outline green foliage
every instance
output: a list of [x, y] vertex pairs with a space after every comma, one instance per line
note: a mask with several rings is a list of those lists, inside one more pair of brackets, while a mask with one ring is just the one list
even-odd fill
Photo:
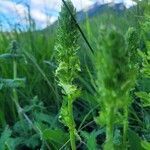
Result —
[[[77, 52], [79, 48], [77, 44], [78, 35], [78, 31], [76, 25], [73, 20], [70, 14], [64, 5], [63, 5], [61, 9], [61, 10], [58, 21], [59, 21], [58, 31], [57, 36], [57, 40], [55, 48], [57, 52], [56, 58], [57, 58], [58, 67], [56, 71], [56, 76], [59, 80], [59, 85], [63, 88], [64, 92], [66, 95], [74, 93], [77, 89], [73, 83], [73, 82], [77, 76], [79, 71], [80, 71], [80, 66], [79, 59], [77, 56]], [[73, 6], [71, 1], [67, 1], [67, 4], [71, 11], [75, 18], [76, 13], [75, 9]]]
[[7, 54], [4, 54], [0, 55], [0, 59], [7, 59], [20, 58], [23, 56], [16, 54], [5, 53]]
[[[58, 84], [62, 89], [62, 93], [66, 95], [66, 99], [65, 97], [64, 100], [60, 113], [60, 116], [62, 120], [63, 123], [68, 127], [70, 132], [70, 136], [71, 148], [74, 150], [76, 149], [75, 142], [75, 132], [76, 134], [75, 128], [75, 124], [73, 114], [73, 105], [72, 107], [73, 102], [79, 95], [79, 91], [77, 87], [74, 83], [74, 82], [77, 77], [80, 70], [80, 63], [77, 54], [79, 48], [77, 43], [78, 35], [78, 30], [76, 25], [71, 15], [67, 10], [65, 5], [62, 5], [61, 11], [59, 15], [58, 22], [59, 22], [58, 29], [56, 46], [55, 47], [56, 51], [56, 55], [58, 67], [57, 68], [55, 74], [58, 80]], [[74, 17], [76, 17], [76, 11], [71, 1], [69, 0], [66, 3], [71, 12]]]
[[137, 95], [137, 96], [142, 99], [143, 103], [144, 108], [145, 107], [149, 107], [150, 105], [150, 93], [143, 92], [139, 92], [135, 94]]
[[[58, 21], [51, 26], [41, 31], [37, 31], [34, 21], [31, 17], [29, 8], [29, 21], [30, 25], [26, 32], [16, 29], [11, 33], [0, 32], [0, 130], [0, 150], [21, 150], [25, 149], [34, 150], [38, 149], [43, 150], [55, 150], [70, 149], [70, 140], [72, 144], [72, 149], [87, 149], [92, 150], [103, 149], [114, 150], [141, 149], [149, 150], [150, 130], [149, 94], [150, 90], [149, 81], [150, 73], [150, 52], [150, 36], [149, 31], [150, 23], [150, 6], [148, 0], [138, 1], [138, 5], [124, 11], [117, 11], [107, 7], [93, 17], [86, 16], [86, 21], [79, 22], [84, 33], [95, 53], [92, 54], [82, 39], [78, 41], [79, 37], [78, 30], [70, 14], [63, 4]], [[76, 11], [70, 0], [66, 0], [67, 5], [76, 19]], [[55, 26], [58, 24], [57, 32], [55, 32]], [[100, 115], [96, 118], [98, 110]]]
[[19, 46], [17, 42], [18, 41], [13, 40], [10, 44], [8, 49], [9, 51], [9, 53], [2, 54], [0, 55], [0, 59], [18, 59], [23, 57], [23, 56], [20, 51]]
[[9, 129], [7, 126], [1, 135], [0, 140], [0, 149], [2, 150], [6, 150], [8, 148], [10, 150], [10, 148], [13, 149], [15, 149], [9, 146], [12, 146], [8, 144], [10, 144], [10, 140], [9, 142], [11, 136], [11, 132], [12, 133], [10, 129]]
[[141, 141], [141, 144], [144, 149], [145, 150], [149, 150], [150, 148], [150, 143], [146, 141]]
[[[142, 4], [141, 5], [142, 10], [143, 8], [143, 17], [140, 21], [140, 28], [141, 40], [143, 41], [144, 47], [142, 51], [139, 51], [139, 55], [141, 58], [142, 65], [140, 69], [141, 80], [146, 81], [147, 84], [150, 80], [150, 41], [150, 15], [149, 11], [150, 7], [150, 4], [148, 0], [144, 0], [138, 3]], [[150, 131], [149, 122], [149, 115], [146, 114], [149, 114], [149, 110], [148, 110], [150, 106], [150, 89], [149, 85], [147, 89], [142, 88], [140, 92], [136, 92], [136, 95], [141, 99], [142, 103], [142, 107], [145, 107], [146, 109], [144, 114], [145, 126], [147, 131], [149, 132]], [[144, 149], [148, 149], [148, 147], [149, 143], [145, 141], [142, 141], [142, 146]], [[149, 141], [149, 137], [145, 136], [148, 141]], [[144, 145], [145, 142], [145, 147]], [[149, 136], [149, 133], [148, 134]]]
[[66, 143], [69, 139], [69, 135], [61, 130], [59, 129], [51, 130], [53, 129], [47, 129], [43, 131], [43, 137], [44, 139], [49, 141], [51, 144], [51, 141], [53, 145], [54, 144], [57, 149], [61, 148], [62, 145]]
[[90, 133], [86, 132], [87, 131], [82, 131], [81, 134], [85, 139], [86, 141], [86, 146], [88, 150], [94, 150], [98, 149], [97, 139], [96, 141], [97, 136], [103, 133], [103, 129], [99, 130], [95, 131], [97, 130], [95, 130]]
[[[142, 67], [140, 71], [142, 78], [143, 79], [145, 79], [146, 78], [149, 82], [150, 78], [150, 41], [149, 43], [150, 39], [150, 15], [148, 10], [150, 9], [150, 5], [148, 1], [145, 0], [141, 3], [143, 4], [142, 6], [144, 7], [143, 12], [143, 19], [140, 23], [141, 33], [141, 38], [143, 41], [145, 48], [144, 46], [144, 51], [139, 51], [139, 56], [141, 57], [142, 61]], [[140, 98], [141, 98], [144, 107], [149, 107], [150, 105], [150, 91], [148, 88], [148, 91], [144, 91], [138, 92], [135, 94]]]
[[105, 149], [110, 149], [110, 147], [114, 147], [113, 145], [113, 141], [114, 129], [116, 125], [120, 125], [124, 127], [123, 139], [124, 145], [126, 142], [126, 136], [128, 128], [128, 111], [129, 107], [132, 102], [129, 94], [131, 90], [134, 86], [136, 82], [137, 72], [137, 49], [139, 45], [139, 39], [136, 32], [132, 27], [127, 31], [126, 40], [121, 34], [116, 31], [111, 31], [106, 35], [101, 38], [101, 47], [99, 52], [95, 56], [97, 61], [96, 65], [97, 71], [96, 69], [97, 75], [97, 92], [99, 96], [98, 101], [101, 108], [100, 113], [100, 117], [97, 118], [96, 121], [98, 124], [106, 126], [106, 145]]
[[139, 137], [134, 131], [130, 130], [128, 132], [129, 146], [130, 144], [129, 149], [130, 150], [136, 149], [139, 150], [143, 150], [142, 146], [141, 145], [141, 139]]
[[143, 77], [150, 78], [150, 69], [149, 71], [150, 65], [149, 61], [150, 59], [150, 52], [148, 48], [147, 54], [140, 52], [139, 53], [143, 60], [143, 64], [142, 62], [143, 67], [141, 71], [141, 72], [143, 75]]
[[136, 29], [132, 27], [128, 29], [126, 36], [127, 44], [128, 54], [130, 61], [130, 65], [132, 65], [132, 69], [135, 68], [133, 69], [138, 69], [137, 66], [138, 68], [138, 64], [137, 64], [139, 60], [139, 58], [137, 54], [137, 50], [139, 49], [140, 43], [140, 39], [137, 29]]
[[145, 2], [145, 9], [143, 11], [143, 17], [144, 19], [140, 22], [141, 28], [141, 36], [145, 46], [144, 52], [140, 51], [139, 52], [140, 57], [141, 55], [142, 61], [142, 66], [143, 66], [141, 70], [141, 72], [144, 78], [145, 77], [150, 78], [150, 68], [149, 70], [150, 66], [150, 27], [149, 29], [150, 25], [150, 16], [149, 11], [150, 5], [148, 1], [144, 0], [143, 3]]
[[25, 83], [26, 79], [24, 78], [20, 79], [22, 78], [17, 78], [19, 79], [0, 79], [0, 86], [1, 88], [0, 89], [4, 88], [2, 87], [7, 88], [14, 88], [25, 87]]

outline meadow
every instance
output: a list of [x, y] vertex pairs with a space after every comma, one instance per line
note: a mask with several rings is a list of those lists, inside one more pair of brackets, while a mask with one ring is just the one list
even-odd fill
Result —
[[57, 22], [43, 30], [37, 30], [34, 21], [30, 15], [30, 10], [28, 13], [29, 26], [25, 32], [18, 27], [14, 28], [11, 32], [0, 31], [0, 150], [102, 150], [150, 150], [150, 10], [150, 4], [149, 0], [136, 1], [137, 5], [123, 11], [117, 11], [109, 7], [92, 17], [87, 16], [83, 21], [77, 21], [77, 12], [70, 0], [65, 0], [61, 8]]

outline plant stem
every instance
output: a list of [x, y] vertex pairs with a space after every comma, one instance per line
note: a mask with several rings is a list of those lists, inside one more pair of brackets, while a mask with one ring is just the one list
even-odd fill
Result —
[[[22, 120], [22, 116], [20, 111], [18, 99], [18, 95], [15, 87], [13, 89], [13, 100], [16, 106], [16, 107], [20, 120]], [[15, 57], [13, 60], [13, 78], [14, 80], [17, 79], [17, 61]]]
[[75, 137], [75, 124], [73, 114], [73, 110], [72, 99], [70, 95], [68, 97], [68, 108], [70, 123], [69, 130], [70, 134], [70, 138], [71, 148], [72, 150], [76, 150]]
[[[15, 80], [17, 77], [17, 63], [15, 57], [13, 60], [13, 79]], [[18, 97], [17, 93], [16, 88], [13, 88], [13, 99], [16, 105], [17, 103], [18, 105]]]
[[128, 123], [128, 106], [125, 106], [124, 109], [124, 117], [123, 130], [123, 143], [124, 149], [127, 149], [126, 145], [128, 145], [126, 143], [127, 137]]
[[114, 109], [115, 108], [111, 107], [107, 110], [109, 111], [108, 114], [108, 121], [106, 127], [106, 143], [104, 149], [105, 150], [111, 150], [109, 149], [114, 150], [113, 137], [113, 123]]
[[[13, 95], [13, 99], [14, 105], [12, 110], [13, 112], [13, 114], [16, 120], [17, 117], [16, 116], [16, 107], [18, 99], [17, 93], [15, 88], [12, 89]], [[17, 77], [17, 65], [15, 57], [13, 60], [13, 79], [15, 80]]]

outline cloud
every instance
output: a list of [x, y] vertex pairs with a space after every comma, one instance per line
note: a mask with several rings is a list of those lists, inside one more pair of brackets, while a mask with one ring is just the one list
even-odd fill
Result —
[[[60, 11], [61, 6], [62, 2], [62, 0], [31, 0], [31, 6], [35, 7], [48, 8], [52, 9], [52, 8], [58, 11]], [[86, 0], [86, 3], [85, 0], [72, 0], [72, 1], [74, 5], [77, 9], [78, 10], [80, 10], [89, 6], [93, 4], [95, 2], [92, 0]]]
[[136, 5], [136, 2], [130, 0], [125, 0], [127, 1], [124, 1], [125, 6], [127, 7], [125, 8], [130, 8], [131, 6]]
[[[4, 16], [9, 16], [9, 18], [15, 18], [14, 23], [15, 25], [15, 21], [19, 22], [22, 21], [22, 23], [26, 23], [24, 22], [27, 21], [27, 5], [31, 6], [30, 7], [31, 15], [32, 19], [34, 19], [37, 24], [40, 24], [40, 22], [42, 26], [46, 25], [47, 22], [52, 23], [57, 20], [58, 12], [60, 11], [62, 3], [62, 0], [23, 0], [19, 2], [23, 2], [21, 3], [16, 3], [19, 1], [14, 0], [13, 1], [9, 0], [0, 0], [1, 5], [0, 6], [0, 12], [2, 12]], [[88, 7], [94, 3], [94, 2], [90, 0], [86, 0], [86, 3], [85, 0], [72, 0], [73, 3], [78, 11], [82, 9], [88, 8]]]
[[17, 13], [18, 15], [23, 16], [26, 11], [26, 8], [21, 4], [15, 4], [14, 2], [10, 1], [2, 1], [0, 0], [0, 5], [1, 3], [0, 7], [0, 11], [1, 13], [12, 14], [12, 13], [15, 14]]
[[20, 4], [17, 4], [9, 0], [0, 0], [0, 22], [4, 29], [9, 30], [19, 24], [22, 23], [22, 26], [26, 24], [25, 17], [25, 15], [27, 11], [24, 5]]
[[112, 3], [125, 3], [123, 4], [127, 7], [125, 8], [128, 8], [136, 4], [133, 0], [94, 0], [97, 2], [101, 4]]
[[35, 21], [43, 22], [44, 21], [47, 19], [47, 16], [39, 10], [37, 9], [32, 9], [31, 12], [32, 19], [33, 17]]
[[[3, 22], [4, 18], [10, 19], [11, 23], [15, 25], [17, 23], [28, 24], [27, 18], [28, 14], [27, 3], [29, 7], [30, 5], [30, 10], [32, 19], [36, 21], [34, 22], [39, 25], [38, 26], [43, 28], [46, 27], [47, 23], [50, 24], [57, 20], [58, 12], [60, 11], [62, 3], [62, 0], [0, 0], [0, 21]], [[131, 0], [85, 0], [72, 0], [73, 3], [77, 10], [78, 11], [83, 9], [87, 9], [91, 6], [96, 2], [103, 3], [108, 3], [112, 2], [116, 3], [123, 2], [126, 6], [128, 8], [134, 4], [136, 3]]]
[[72, 0], [74, 5], [78, 11], [84, 9], [86, 9], [93, 5], [95, 2], [91, 0], [87, 0], [85, 3], [85, 0], [79, 0], [81, 1], [73, 0]]

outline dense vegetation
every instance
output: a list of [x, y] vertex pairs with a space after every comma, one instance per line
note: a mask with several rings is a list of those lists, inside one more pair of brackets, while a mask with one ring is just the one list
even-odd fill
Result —
[[24, 32], [15, 28], [11, 33], [0, 32], [0, 150], [74, 150], [78, 149], [83, 150], [98, 150], [102, 149], [107, 150], [150, 150], [150, 10], [150, 4], [149, 0], [137, 1], [137, 5], [129, 9], [119, 12], [109, 8], [93, 17], [85, 20], [77, 24], [76, 19], [76, 11], [70, 0], [66, 0], [66, 5], [62, 6], [58, 21], [52, 28], [51, 26], [41, 31], [37, 31], [34, 25], [34, 20], [29, 16], [29, 21], [30, 25], [28, 31]]

